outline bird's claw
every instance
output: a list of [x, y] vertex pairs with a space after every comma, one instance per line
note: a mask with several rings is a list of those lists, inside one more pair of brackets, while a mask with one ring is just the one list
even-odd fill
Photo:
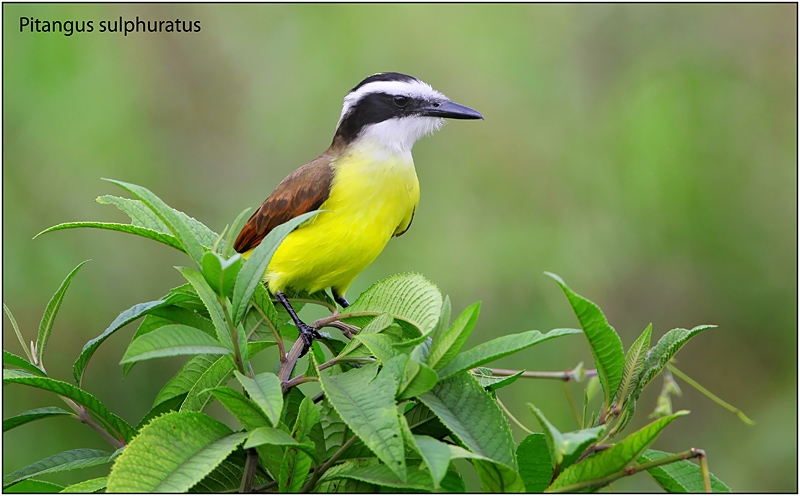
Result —
[[301, 352], [299, 358], [304, 356], [309, 350], [312, 344], [315, 339], [321, 339], [322, 337], [316, 328], [306, 325], [300, 325], [298, 329], [303, 340], [303, 347]]

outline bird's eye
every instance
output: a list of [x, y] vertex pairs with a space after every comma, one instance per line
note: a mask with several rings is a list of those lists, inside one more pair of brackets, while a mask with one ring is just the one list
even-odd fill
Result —
[[399, 107], [405, 107], [408, 102], [408, 98], [404, 96], [395, 96], [393, 100], [395, 104]]
[[433, 105], [434, 108], [438, 108], [440, 105], [440, 103], [438, 102], [434, 102]]

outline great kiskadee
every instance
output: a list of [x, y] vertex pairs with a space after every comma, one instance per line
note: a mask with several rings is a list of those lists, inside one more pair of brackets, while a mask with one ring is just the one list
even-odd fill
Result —
[[357, 275], [379, 255], [391, 237], [404, 234], [412, 222], [420, 192], [411, 152], [414, 142], [442, 127], [445, 118], [462, 119], [484, 119], [479, 112], [451, 101], [426, 83], [414, 77], [398, 73], [378, 73], [363, 80], [346, 95], [332, 143], [321, 156], [297, 169], [286, 177], [250, 218], [236, 239], [234, 248], [245, 257], [277, 226], [301, 214], [318, 209], [324, 211], [301, 225], [287, 236], [275, 252], [262, 278], [289, 313], [304, 340], [303, 356], [313, 340], [319, 337], [317, 330], [301, 321], [283, 293], [286, 288], [315, 292], [330, 287], [336, 302], [346, 308], [349, 304], [344, 294]]

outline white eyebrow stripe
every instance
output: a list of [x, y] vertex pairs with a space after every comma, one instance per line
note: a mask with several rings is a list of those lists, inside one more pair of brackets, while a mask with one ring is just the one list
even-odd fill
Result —
[[357, 90], [345, 96], [342, 110], [337, 128], [344, 117], [355, 104], [362, 99], [365, 95], [373, 93], [387, 93], [387, 94], [408, 96], [412, 98], [439, 99], [448, 99], [445, 95], [435, 90], [428, 84], [419, 80], [412, 81], [377, 81], [366, 84]]

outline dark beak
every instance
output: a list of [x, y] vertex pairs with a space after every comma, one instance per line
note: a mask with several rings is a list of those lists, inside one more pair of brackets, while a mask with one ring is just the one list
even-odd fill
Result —
[[421, 110], [420, 115], [434, 117], [438, 117], [456, 119], [485, 119], [479, 112], [470, 108], [451, 101], [446, 101], [444, 102], [434, 102], [427, 105]]

